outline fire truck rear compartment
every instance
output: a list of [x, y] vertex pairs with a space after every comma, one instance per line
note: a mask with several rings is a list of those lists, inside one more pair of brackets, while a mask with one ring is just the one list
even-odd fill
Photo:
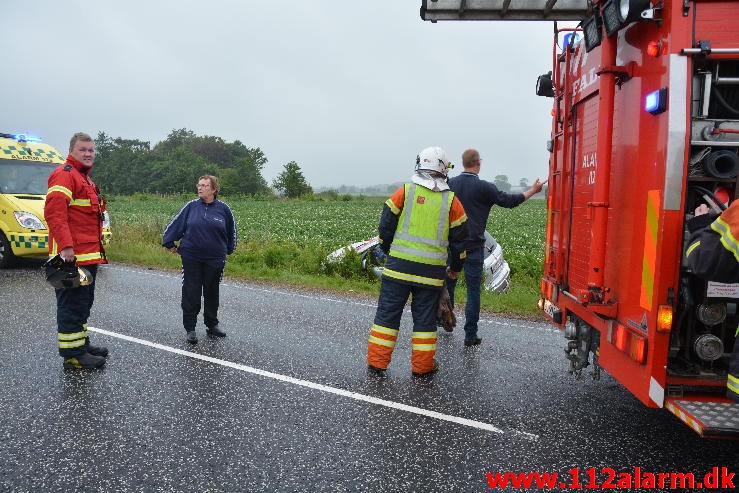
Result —
[[[706, 204], [718, 215], [728, 201], [738, 197], [737, 175], [739, 165], [739, 60], [714, 60], [697, 56], [694, 60], [692, 87], [690, 156], [685, 201], [684, 252], [690, 235], [686, 225], [699, 205]], [[674, 326], [671, 334], [668, 364], [668, 376], [704, 379], [709, 386], [711, 380], [724, 380], [727, 374], [729, 359], [734, 344], [736, 328], [739, 324], [738, 304], [739, 286], [733, 287], [698, 279], [682, 263]]]

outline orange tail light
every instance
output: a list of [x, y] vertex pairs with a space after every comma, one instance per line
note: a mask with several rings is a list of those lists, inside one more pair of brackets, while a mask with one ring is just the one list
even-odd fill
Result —
[[670, 332], [672, 324], [673, 316], [673, 310], [671, 305], [659, 305], [658, 309], [657, 320], [657, 332]]

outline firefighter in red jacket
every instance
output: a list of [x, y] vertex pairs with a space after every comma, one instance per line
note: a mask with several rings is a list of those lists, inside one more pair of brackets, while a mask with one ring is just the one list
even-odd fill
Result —
[[[444, 151], [436, 146], [421, 150], [416, 160], [416, 170], [409, 183], [398, 189], [385, 203], [379, 226], [380, 246], [387, 255], [375, 319], [370, 332], [367, 360], [370, 371], [381, 377], [389, 365], [397, 339], [401, 319], [408, 297], [412, 295], [411, 309], [413, 321], [411, 363], [413, 375], [424, 375], [436, 371], [436, 318], [437, 304], [447, 273], [453, 279], [461, 269], [466, 251], [466, 214], [460, 201], [449, 188], [446, 178], [450, 164]], [[450, 268], [446, 268], [448, 256]]]
[[64, 164], [58, 167], [50, 174], [44, 212], [49, 229], [49, 246], [50, 256], [60, 255], [63, 260], [82, 266], [91, 274], [92, 283], [74, 288], [56, 289], [58, 340], [59, 353], [64, 359], [64, 368], [89, 369], [102, 367], [108, 354], [106, 347], [90, 345], [87, 330], [87, 322], [94, 299], [95, 281], [98, 264], [107, 263], [102, 242], [102, 226], [105, 203], [97, 187], [89, 177], [95, 158], [95, 144], [89, 134], [77, 133], [71, 138], [69, 155]]
[[[706, 280], [728, 283], [734, 283], [739, 282], [739, 200], [735, 200], [718, 218], [711, 222], [707, 214], [708, 210], [707, 206], [703, 205], [696, 210], [696, 217], [687, 224], [692, 233], [686, 252], [688, 265], [694, 274]], [[727, 382], [727, 396], [739, 403], [739, 344], [735, 338]], [[736, 334], [739, 336], [739, 326]]]

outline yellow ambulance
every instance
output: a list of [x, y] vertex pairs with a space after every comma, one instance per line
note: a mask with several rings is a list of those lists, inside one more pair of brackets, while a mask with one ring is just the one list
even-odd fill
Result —
[[[46, 222], [43, 216], [48, 176], [54, 168], [65, 161], [65, 157], [56, 149], [37, 138], [21, 134], [12, 134], [0, 133], [0, 269], [13, 265], [17, 258], [48, 258], [48, 231]], [[109, 215], [105, 213], [103, 224], [103, 243], [107, 243], [111, 235]]]

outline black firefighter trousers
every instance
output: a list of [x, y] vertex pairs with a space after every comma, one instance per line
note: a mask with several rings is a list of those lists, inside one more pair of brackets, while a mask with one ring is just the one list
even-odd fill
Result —
[[219, 305], [219, 287], [225, 264], [219, 266], [190, 259], [182, 258], [182, 294], [181, 305], [183, 312], [183, 325], [186, 331], [191, 331], [195, 330], [198, 315], [201, 308], [201, 295], [203, 300], [204, 323], [209, 329], [218, 325], [217, 313]]
[[55, 289], [57, 304], [57, 331], [60, 357], [68, 358], [79, 356], [85, 353], [89, 344], [87, 332], [87, 323], [94, 300], [94, 294], [96, 282], [97, 264], [83, 266], [91, 275], [93, 282], [86, 286], [80, 286], [76, 288], [64, 289]]

